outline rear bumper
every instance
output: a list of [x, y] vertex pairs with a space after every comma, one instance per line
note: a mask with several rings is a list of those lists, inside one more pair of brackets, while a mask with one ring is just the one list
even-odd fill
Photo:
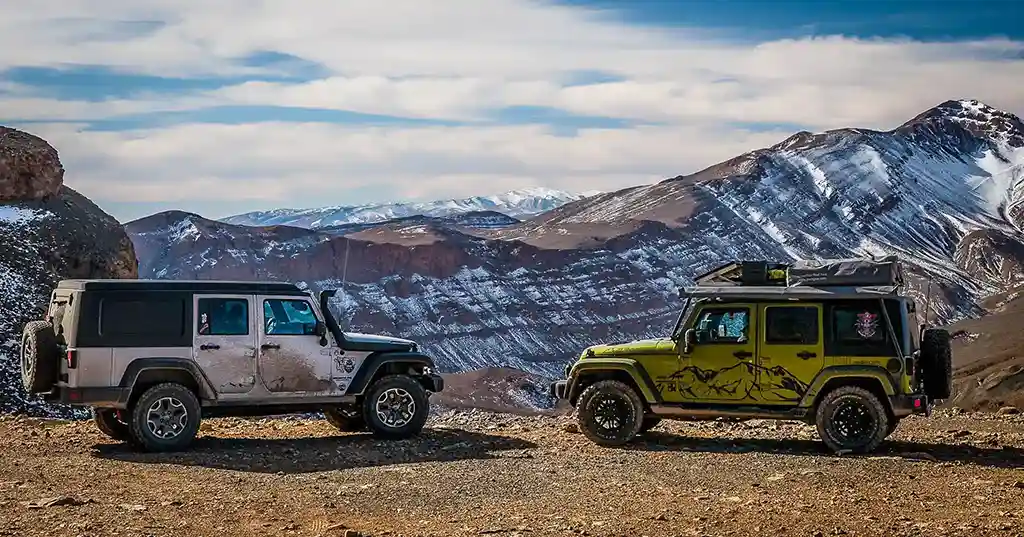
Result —
[[890, 398], [891, 405], [894, 415], [900, 418], [914, 414], [922, 414], [929, 417], [934, 406], [934, 402], [929, 399], [927, 395], [923, 394], [908, 394], [906, 395], [897, 395]]
[[125, 409], [131, 392], [128, 388], [113, 387], [87, 388], [72, 388], [60, 386], [55, 386], [51, 392], [43, 396], [43, 400], [74, 406], [85, 406], [105, 408], [116, 408]]

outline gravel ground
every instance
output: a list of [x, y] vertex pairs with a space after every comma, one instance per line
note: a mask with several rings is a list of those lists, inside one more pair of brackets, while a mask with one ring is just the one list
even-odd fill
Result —
[[469, 411], [445, 411], [433, 417], [421, 438], [398, 442], [376, 441], [364, 434], [337, 434], [326, 422], [314, 419], [208, 420], [193, 451], [176, 454], [140, 454], [101, 436], [90, 422], [66, 422], [0, 416], [0, 535], [134, 536], [279, 535], [313, 536], [588, 535], [660, 536], [719, 535], [856, 536], [1024, 535], [1024, 417], [944, 412], [928, 418], [908, 418], [878, 452], [870, 456], [837, 456], [827, 453], [810, 426], [787, 422], [666, 422], [625, 449], [599, 448], [574, 431], [570, 418], [516, 416]]

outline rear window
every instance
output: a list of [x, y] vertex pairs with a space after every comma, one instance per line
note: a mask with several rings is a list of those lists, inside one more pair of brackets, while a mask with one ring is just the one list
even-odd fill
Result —
[[147, 336], [180, 335], [184, 334], [185, 304], [183, 300], [177, 299], [143, 300], [104, 298], [100, 305], [100, 314], [99, 333], [104, 336], [127, 336], [140, 335]]

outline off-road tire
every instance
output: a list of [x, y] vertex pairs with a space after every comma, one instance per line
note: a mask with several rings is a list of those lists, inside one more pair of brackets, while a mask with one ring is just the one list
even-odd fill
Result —
[[638, 433], [642, 434], [647, 432], [659, 425], [662, 420], [660, 417], [646, 417], [642, 419], [642, 424]]
[[[387, 375], [374, 382], [365, 393], [362, 403], [362, 416], [367, 428], [375, 437], [392, 440], [406, 439], [416, 436], [422, 431], [429, 414], [429, 397], [427, 391], [417, 379], [407, 375]], [[396, 421], [391, 425], [387, 422], [390, 417]], [[385, 416], [379, 415], [378, 408]]]
[[118, 417], [118, 410], [105, 408], [97, 408], [93, 407], [91, 411], [94, 423], [102, 433], [114, 440], [122, 442], [130, 442], [132, 439], [128, 424], [122, 421]]
[[931, 399], [946, 399], [950, 397], [952, 389], [952, 363], [951, 336], [948, 330], [940, 329], [926, 329], [922, 335], [920, 358], [923, 375], [923, 386], [925, 394]]
[[[858, 386], [843, 386], [826, 393], [816, 408], [816, 420], [818, 435], [830, 450], [839, 453], [867, 453], [876, 449], [890, 432], [889, 417], [884, 403], [874, 394], [868, 390]], [[843, 433], [845, 420], [838, 411], [859, 412], [867, 423], [858, 424], [863, 430], [858, 438], [845, 438]]]
[[[133, 444], [143, 450], [151, 452], [171, 452], [185, 450], [193, 443], [200, 427], [201, 417], [201, 406], [195, 394], [187, 387], [177, 383], [162, 383], [149, 388], [130, 405], [128, 416], [128, 422]], [[184, 410], [185, 416], [181, 429], [177, 434], [168, 438], [162, 438], [154, 433], [148, 424], [151, 407], [162, 400], [175, 401], [181, 406], [174, 405], [178, 411]]]
[[[577, 416], [579, 429], [588, 439], [599, 445], [607, 447], [621, 446], [632, 440], [642, 429], [644, 418], [644, 408], [642, 400], [632, 387], [620, 381], [614, 380], [601, 380], [585, 388], [579, 398], [577, 406]], [[601, 426], [600, 421], [616, 420], [612, 427]]]
[[25, 389], [30, 393], [39, 393], [48, 392], [56, 382], [59, 369], [60, 351], [53, 325], [46, 321], [31, 321], [25, 325], [23, 331], [20, 357], [22, 381]]
[[340, 405], [333, 407], [328, 407], [323, 409], [325, 420], [341, 432], [355, 432], [367, 430], [367, 425], [363, 415], [358, 407], [346, 405]]

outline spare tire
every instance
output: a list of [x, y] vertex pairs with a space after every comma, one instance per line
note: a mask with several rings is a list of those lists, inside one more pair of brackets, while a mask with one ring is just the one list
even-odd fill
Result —
[[928, 329], [923, 332], [920, 356], [924, 391], [930, 399], [946, 399], [950, 397], [952, 390], [952, 365], [951, 334], [945, 329]]
[[48, 392], [56, 382], [59, 368], [60, 351], [52, 324], [45, 321], [33, 321], [26, 324], [23, 330], [21, 349], [21, 370], [23, 386], [30, 393], [39, 393]]

